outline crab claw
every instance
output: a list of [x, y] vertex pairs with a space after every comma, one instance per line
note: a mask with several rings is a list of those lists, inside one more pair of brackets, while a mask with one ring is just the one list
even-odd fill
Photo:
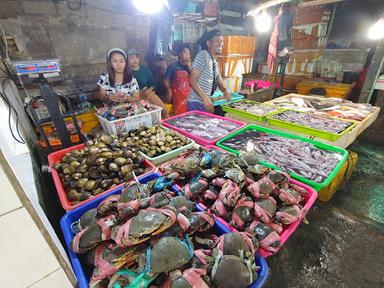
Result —
[[201, 212], [193, 212], [190, 221], [189, 234], [193, 234], [197, 232], [203, 232], [208, 230], [214, 226], [215, 222], [214, 223], [214, 218], [210, 212], [203, 211]]
[[262, 248], [268, 251], [272, 252], [276, 252], [281, 245], [280, 240], [281, 242], [280, 236], [278, 233], [263, 223], [257, 222], [259, 221], [253, 221], [249, 227], [248, 231], [258, 239], [259, 241], [260, 248]]
[[224, 253], [222, 255], [231, 255], [240, 256], [240, 251], [247, 252], [249, 251], [253, 255], [258, 247], [257, 239], [254, 239], [253, 235], [247, 232], [230, 232], [232, 233], [227, 233], [220, 236], [217, 240], [217, 248]]
[[208, 182], [204, 179], [201, 178], [196, 181], [189, 183], [184, 187], [184, 195], [189, 199], [206, 191], [209, 186]]
[[271, 222], [272, 217], [275, 215], [276, 209], [276, 200], [271, 197], [267, 197], [269, 198], [259, 200], [254, 202], [254, 206], [255, 214], [256, 218], [261, 220], [262, 222], [267, 223]]
[[159, 192], [163, 190], [165, 189], [163, 188], [170, 187], [172, 185], [174, 180], [172, 179], [166, 180], [168, 179], [164, 176], [157, 178], [153, 185], [152, 190], [152, 192]]
[[97, 209], [97, 215], [100, 217], [108, 216], [106, 215], [112, 213], [116, 210], [120, 200], [120, 195], [111, 195], [103, 200], [98, 206]]
[[257, 199], [261, 197], [265, 197], [270, 195], [275, 188], [275, 184], [269, 179], [265, 177], [255, 182], [247, 187], [248, 192], [249, 192]]
[[248, 200], [244, 197], [238, 201], [233, 211], [231, 224], [237, 228], [243, 230], [245, 226], [245, 224], [250, 222], [253, 220], [254, 216], [254, 202], [249, 200]]
[[229, 207], [234, 207], [240, 196], [241, 196], [240, 191], [241, 190], [239, 186], [234, 182], [228, 179], [224, 185], [223, 185], [221, 190], [219, 194], [219, 198], [223, 203], [225, 205]]
[[218, 199], [217, 199], [211, 207], [212, 212], [218, 216], [223, 217], [225, 216], [227, 212], [226, 208], [222, 202]]
[[278, 212], [276, 214], [276, 218], [281, 221], [284, 225], [287, 225], [295, 222], [300, 219], [301, 211], [301, 210], [298, 205], [294, 205], [290, 206], [287, 206], [280, 208]]
[[302, 199], [299, 193], [295, 190], [288, 188], [278, 189], [277, 191], [279, 199], [284, 202], [291, 205], [298, 205], [301, 201]]
[[213, 180], [212, 183], [215, 186], [217, 186], [221, 188], [226, 182], [227, 180], [224, 178], [217, 178]]

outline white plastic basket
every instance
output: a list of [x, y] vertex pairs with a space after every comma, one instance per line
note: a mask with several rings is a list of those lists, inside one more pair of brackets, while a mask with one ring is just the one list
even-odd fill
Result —
[[160, 124], [161, 120], [161, 114], [162, 108], [157, 109], [140, 114], [112, 121], [109, 121], [103, 117], [97, 114], [96, 115], [102, 127], [105, 132], [111, 135], [120, 135], [126, 133], [131, 130], [138, 128], [140, 126], [152, 126], [158, 124]]

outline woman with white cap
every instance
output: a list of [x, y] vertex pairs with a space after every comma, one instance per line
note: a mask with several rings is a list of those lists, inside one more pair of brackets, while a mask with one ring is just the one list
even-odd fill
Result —
[[139, 86], [136, 80], [132, 75], [132, 71], [127, 64], [127, 55], [122, 49], [118, 48], [112, 48], [107, 55], [107, 73], [101, 74], [98, 83], [100, 95], [100, 99], [104, 102], [135, 102], [140, 101]]

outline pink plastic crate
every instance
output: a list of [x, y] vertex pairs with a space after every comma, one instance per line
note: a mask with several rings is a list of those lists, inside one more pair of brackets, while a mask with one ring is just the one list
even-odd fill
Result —
[[[123, 185], [127, 182], [124, 182], [97, 195], [81, 202], [77, 204], [72, 204], [67, 198], [65, 190], [63, 186], [59, 175], [57, 171], [53, 167], [54, 164], [60, 161], [63, 156], [67, 153], [72, 151], [76, 149], [83, 149], [86, 144], [80, 144], [49, 154], [48, 157], [48, 162], [50, 167], [50, 171], [54, 182], [59, 199], [64, 210], [69, 211], [81, 206], [110, 192]], [[147, 172], [138, 176], [139, 179], [144, 176], [154, 171], [156, 168], [151, 162], [146, 159], [144, 161], [146, 171]]]
[[260, 89], [267, 88], [271, 87], [273, 84], [272, 82], [261, 80], [252, 80], [245, 83], [245, 87], [251, 88], [252, 86], [256, 89]]
[[[203, 146], [206, 146], [213, 145], [218, 141], [227, 135], [228, 135], [238, 130], [246, 125], [246, 123], [239, 121], [238, 121], [224, 117], [209, 113], [200, 111], [190, 111], [185, 113], [162, 120], [162, 125], [166, 127], [170, 128], [184, 135], [193, 140], [197, 143]], [[239, 125], [240, 126], [236, 129], [216, 139], [210, 140], [197, 136], [194, 135], [180, 128], [174, 126], [168, 123], [167, 122], [167, 121], [184, 117], [193, 114], [198, 114], [208, 116], [212, 118], [216, 118], [225, 120]]]
[[[291, 178], [289, 183], [297, 185], [303, 188], [308, 192], [307, 195], [305, 204], [302, 210], [302, 218], [295, 222], [289, 225], [284, 226], [283, 232], [280, 234], [281, 244], [276, 253], [279, 252], [278, 251], [294, 232], [298, 228], [300, 224], [307, 214], [310, 208], [312, 207], [318, 196], [317, 192], [312, 188], [307, 185], [300, 182], [296, 180]], [[213, 217], [231, 231], [234, 232], [239, 231], [231, 226], [225, 220], [215, 215]], [[265, 258], [273, 255], [273, 253], [261, 248], [257, 251], [261, 256]], [[204, 148], [209, 149], [217, 149], [230, 153], [214, 145], [209, 145]], [[199, 206], [204, 209], [209, 209], [202, 203], [198, 203]], [[177, 185], [178, 189], [181, 191], [183, 188]]]

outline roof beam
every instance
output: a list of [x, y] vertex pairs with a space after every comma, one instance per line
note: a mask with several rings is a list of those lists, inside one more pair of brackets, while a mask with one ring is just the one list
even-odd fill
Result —
[[[293, 0], [270, 0], [259, 4], [250, 10], [247, 15], [250, 16], [254, 16], [266, 9], [274, 6], [288, 2], [290, 2]], [[339, 2], [343, 1], [345, 0], [314, 0], [305, 2], [298, 4], [299, 7], [305, 7], [318, 5], [322, 5]]]

